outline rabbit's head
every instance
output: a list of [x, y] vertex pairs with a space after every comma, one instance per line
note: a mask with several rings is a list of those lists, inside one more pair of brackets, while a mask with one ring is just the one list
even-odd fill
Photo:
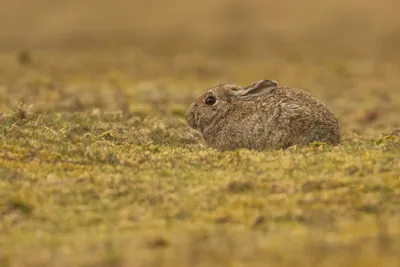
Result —
[[232, 108], [232, 103], [239, 101], [244, 101], [267, 94], [274, 90], [278, 85], [277, 81], [269, 80], [261, 80], [245, 87], [241, 87], [237, 85], [220, 84], [210, 88], [195, 98], [195, 99], [187, 111], [186, 116], [186, 123], [192, 128], [198, 130], [203, 131], [214, 122], [223, 118]]

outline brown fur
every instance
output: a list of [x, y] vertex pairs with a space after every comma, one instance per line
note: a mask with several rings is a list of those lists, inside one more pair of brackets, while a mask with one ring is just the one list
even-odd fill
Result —
[[[236, 85], [221, 84], [207, 90], [196, 98], [189, 108], [186, 114], [186, 120], [189, 126], [199, 131], [207, 146], [222, 150], [231, 150], [243, 148], [258, 150], [266, 150], [287, 148], [294, 145], [305, 146], [315, 141], [324, 142], [331, 145], [336, 145], [340, 143], [340, 128], [339, 123], [330, 110], [321, 102], [303, 90], [279, 85], [276, 81], [262, 80], [243, 88]], [[212, 106], [205, 103], [208, 96], [214, 96], [217, 101]]]

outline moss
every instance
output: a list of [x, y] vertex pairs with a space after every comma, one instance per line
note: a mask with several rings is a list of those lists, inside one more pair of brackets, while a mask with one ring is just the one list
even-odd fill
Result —
[[391, 135], [386, 135], [380, 138], [376, 141], [378, 143], [376, 144], [380, 144], [388, 142], [398, 142], [399, 138], [397, 136]]
[[32, 213], [34, 209], [34, 204], [29, 201], [29, 199], [26, 199], [22, 196], [13, 196], [9, 198], [8, 202], [8, 206], [10, 210], [17, 210], [22, 212], [23, 213], [28, 215]]
[[[0, 120], [0, 266], [189, 266], [227, 266], [231, 265], [262, 266], [294, 266], [383, 265], [398, 265], [400, 197], [400, 142], [393, 136], [384, 133], [383, 124], [393, 129], [399, 122], [400, 105], [396, 104], [396, 87], [372, 87], [371, 83], [381, 81], [379, 74], [369, 76], [369, 82], [360, 81], [345, 90], [341, 88], [343, 77], [353, 81], [353, 71], [348, 63], [345, 72], [336, 66], [321, 68], [319, 64], [281, 61], [257, 61], [213, 59], [213, 66], [234, 82], [236, 78], [248, 82], [256, 76], [283, 70], [278, 76], [286, 84], [297, 83], [293, 77], [300, 77], [306, 89], [315, 90], [314, 94], [323, 96], [340, 119], [343, 131], [343, 142], [338, 147], [315, 142], [307, 147], [292, 147], [287, 150], [261, 152], [245, 150], [221, 152], [205, 147], [198, 133], [187, 127], [184, 117], [185, 109], [199, 92], [219, 81], [213, 76], [203, 72], [201, 80], [183, 75], [192, 71], [185, 68], [168, 68], [171, 62], [152, 57], [133, 57], [141, 67], [134, 70], [151, 76], [156, 81], [146, 86], [146, 77], [125, 75], [131, 69], [117, 63], [130, 54], [119, 57], [115, 53], [95, 54], [96, 59], [104, 60], [116, 68], [112, 71], [101, 70], [84, 55], [75, 54], [71, 56], [75, 68], [68, 65], [64, 54], [50, 51], [45, 54], [35, 53], [35, 62], [29, 65], [33, 71], [16, 82], [13, 78], [28, 70], [21, 67], [4, 70], [0, 94], [5, 95]], [[374, 104], [376, 89], [380, 94], [393, 95], [393, 104], [380, 116], [366, 124], [358, 122], [357, 109], [366, 110]], [[387, 83], [398, 84], [397, 65], [383, 64]], [[193, 64], [206, 69], [210, 61], [201, 58]], [[317, 86], [313, 74], [324, 78], [324, 87]], [[153, 75], [157, 68], [165, 70], [165, 77]], [[51, 62], [58, 62], [56, 69]], [[386, 227], [383, 235], [381, 224]]]

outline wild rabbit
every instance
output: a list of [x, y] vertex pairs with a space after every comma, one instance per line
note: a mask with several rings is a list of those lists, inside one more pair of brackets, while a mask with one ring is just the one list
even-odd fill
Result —
[[336, 145], [340, 143], [340, 126], [338, 121], [327, 106], [307, 92], [300, 89], [283, 86], [272, 80], [261, 80], [245, 87], [241, 87], [237, 85], [219, 84], [207, 90], [196, 98], [187, 111], [186, 116], [186, 122], [192, 128], [199, 131], [206, 145], [221, 150], [233, 150], [243, 148], [258, 150], [284, 149], [294, 145], [305, 146], [315, 141], [324, 142], [330, 145]]

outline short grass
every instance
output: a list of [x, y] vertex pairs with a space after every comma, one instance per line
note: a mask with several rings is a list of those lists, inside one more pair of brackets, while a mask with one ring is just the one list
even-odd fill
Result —
[[[152, 66], [163, 68], [169, 61], [143, 57], [136, 61], [149, 73], [159, 73], [156, 79], [136, 77], [135, 70], [117, 65], [133, 55], [126, 51], [114, 59], [104, 54], [95, 59], [107, 61], [106, 69], [97, 69], [85, 53], [75, 53], [72, 59], [59, 52], [33, 52], [29, 54], [3, 53], [3, 62], [9, 63], [3, 74], [1, 95], [3, 112], [0, 118], [0, 191], [1, 195], [0, 266], [266, 266], [397, 266], [400, 262], [400, 139], [390, 132], [400, 121], [399, 91], [390, 85], [399, 81], [393, 65], [378, 65], [379, 72], [369, 71], [362, 80], [355, 72], [362, 63], [342, 61], [340, 66], [327, 64], [322, 71], [316, 63], [275, 62], [271, 63], [243, 62], [236, 68], [225, 66], [224, 78], [241, 84], [277, 73], [277, 80], [307, 89], [328, 103], [342, 122], [343, 143], [336, 147], [317, 144], [283, 151], [259, 152], [244, 150], [223, 153], [204, 147], [197, 133], [189, 129], [184, 120], [185, 111], [195, 95], [218, 81], [218, 72], [226, 61], [215, 61], [213, 66], [208, 66], [208, 59], [191, 59], [193, 66], [199, 66], [211, 71], [190, 76], [184, 72], [197, 73], [192, 69], [170, 69], [164, 74]], [[379, 80], [380, 70], [388, 76], [385, 81]], [[77, 62], [75, 70], [68, 65], [69, 60]], [[274, 72], [277, 66], [286, 69], [281, 72]], [[63, 62], [53, 68], [53, 62]], [[25, 62], [28, 55], [33, 62]]]
[[[0, 53], [0, 267], [25, 267], [103, 266], [107, 267], [156, 266], [400, 266], [400, 132], [393, 129], [400, 127], [400, 85], [397, 41], [399, 25], [391, 14], [395, 8], [370, 1], [363, 1], [363, 10], [358, 10], [356, 0], [339, 2], [343, 9], [322, 8], [326, 23], [315, 23], [321, 15], [311, 15], [317, 0], [303, 5], [298, 13], [288, 5], [270, 4], [271, 8], [290, 12], [278, 26], [276, 12], [269, 9], [269, 16], [254, 15], [254, 22], [268, 23], [254, 28], [255, 32], [269, 25], [269, 33], [254, 41], [246, 28], [231, 27], [243, 6], [234, 1], [226, 17], [229, 21], [215, 30], [225, 32], [223, 26], [238, 31], [232, 35], [205, 34], [210, 26], [195, 19], [186, 25], [198, 30], [203, 43], [185, 43], [173, 38], [157, 43], [150, 35], [132, 46], [109, 37], [107, 45], [78, 44], [93, 31], [104, 28], [89, 7], [80, 9], [88, 19], [85, 24], [73, 16], [75, 7], [67, 5], [60, 9], [65, 15], [44, 11], [43, 18], [54, 16], [58, 24], [32, 19], [34, 7], [15, 23], [14, 32], [6, 30], [8, 23], [0, 24], [0, 37], [9, 36], [9, 47]], [[333, 147], [318, 143], [302, 148], [265, 152], [243, 150], [223, 152], [204, 147], [198, 134], [185, 125], [184, 115], [193, 98], [208, 87], [221, 83], [247, 84], [265, 78], [307, 90], [325, 102], [340, 119], [342, 130], [342, 145]], [[110, 29], [121, 27], [155, 26], [147, 18], [133, 16], [125, 10], [124, 20], [108, 21]], [[67, 42], [59, 49], [53, 48], [66, 40], [57, 38], [54, 32], [75, 33], [74, 26], [80, 29], [72, 46]], [[192, 13], [175, 13], [165, 26], [174, 27]], [[17, 43], [23, 36], [31, 41], [33, 49]], [[13, 21], [16, 16], [9, 10], [5, 19]], [[299, 35], [291, 35], [289, 29], [299, 29]], [[54, 8], [48, 0], [42, 7]], [[108, 8], [99, 8], [105, 15]], [[23, 34], [29, 25], [31, 32]]]

